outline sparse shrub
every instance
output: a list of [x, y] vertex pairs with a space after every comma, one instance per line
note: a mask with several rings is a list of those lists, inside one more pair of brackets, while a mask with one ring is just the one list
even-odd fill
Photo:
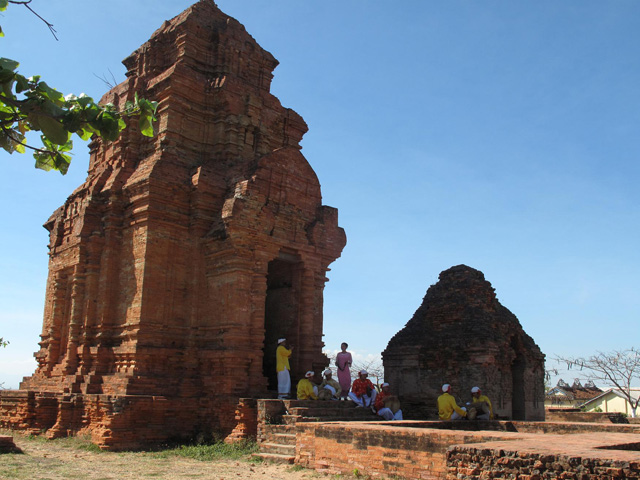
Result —
[[239, 460], [249, 456], [251, 454], [258, 451], [258, 447], [256, 442], [245, 440], [230, 444], [219, 441], [212, 444], [186, 445], [182, 445], [175, 448], [164, 450], [154, 454], [161, 458], [166, 458], [172, 456], [179, 456], [202, 461], [210, 461], [224, 458], [228, 459]]

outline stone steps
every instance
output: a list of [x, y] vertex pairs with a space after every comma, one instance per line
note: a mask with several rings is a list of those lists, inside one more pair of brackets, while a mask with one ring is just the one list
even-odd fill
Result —
[[270, 461], [285, 463], [293, 463], [295, 459], [296, 440], [295, 425], [299, 422], [328, 422], [347, 421], [352, 422], [375, 421], [380, 419], [368, 408], [358, 408], [351, 402], [311, 401], [283, 400], [284, 412], [281, 416], [282, 424], [270, 424], [262, 425], [262, 431], [261, 440], [259, 444], [260, 452], [252, 456]]
[[265, 453], [259, 452], [261, 453], [256, 453], [252, 454], [252, 458], [259, 458], [264, 461], [268, 461], [276, 463], [293, 464], [295, 460], [295, 456], [283, 455], [281, 454]]
[[291, 445], [295, 447], [296, 443], [296, 437], [295, 433], [275, 433], [271, 435], [271, 439], [275, 442], [282, 445]]
[[332, 408], [324, 406], [318, 407], [293, 407], [288, 410], [289, 415], [294, 415], [306, 417], [313, 417], [326, 418], [326, 419], [338, 417], [351, 418], [358, 418], [371, 416], [372, 412], [370, 408], [357, 408], [353, 406], [346, 408]]
[[269, 424], [263, 426], [262, 429], [265, 435], [269, 435], [274, 434], [272, 435], [283, 434], [290, 434], [295, 436], [295, 425], [291, 424]]
[[296, 438], [294, 425], [283, 424], [285, 425], [266, 425], [263, 431], [264, 435], [263, 440], [260, 444], [260, 452], [252, 455], [253, 457], [272, 462], [292, 464], [295, 460]]
[[261, 453], [274, 454], [286, 455], [291, 456], [295, 456], [295, 452], [296, 446], [295, 447], [295, 440], [293, 445], [288, 445], [277, 443], [266, 442], [261, 444]]

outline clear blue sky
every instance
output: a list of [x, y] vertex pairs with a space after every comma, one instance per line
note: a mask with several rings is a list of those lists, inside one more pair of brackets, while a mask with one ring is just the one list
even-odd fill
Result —
[[[340, 259], [333, 264], [325, 294], [325, 342], [330, 350], [346, 340], [358, 355], [378, 354], [411, 317], [442, 270], [463, 263], [483, 271], [504, 306], [510, 309], [548, 357], [640, 346], [640, 190], [640, 2], [633, 0], [538, 1], [534, 2], [431, 0], [382, 1], [218, 0], [219, 8], [242, 22], [255, 39], [280, 61], [271, 90], [283, 103], [303, 115], [310, 128], [302, 143], [304, 153], [321, 180], [324, 203], [336, 207], [349, 241]], [[121, 61], [148, 39], [155, 29], [190, 5], [190, 0], [88, 2], [84, 0], [33, 1], [32, 6], [56, 27], [60, 41], [55, 41], [44, 24], [23, 8], [11, 5], [0, 21], [6, 37], [0, 40], [0, 54], [20, 61], [23, 75], [38, 74], [63, 93], [85, 93], [98, 98], [108, 89], [96, 76], [125, 78]], [[1, 154], [0, 198], [3, 208], [0, 237], [0, 334], [12, 343], [0, 353], [0, 382], [15, 388], [20, 378], [33, 372], [41, 327], [47, 270], [47, 233], [41, 226], [85, 178], [88, 161], [86, 149], [79, 140], [68, 176], [34, 170], [31, 156]], [[560, 376], [571, 382], [575, 371]]]

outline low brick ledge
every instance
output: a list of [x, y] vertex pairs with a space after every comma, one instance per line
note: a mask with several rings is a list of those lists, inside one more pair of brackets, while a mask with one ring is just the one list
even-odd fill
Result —
[[[510, 440], [487, 441], [464, 445], [456, 445], [455, 448], [462, 449], [471, 447], [475, 450], [489, 450], [505, 455], [510, 452], [517, 452], [521, 454], [532, 454], [554, 456], [561, 456], [569, 458], [608, 460], [614, 462], [626, 462], [640, 466], [640, 434], [600, 432], [579, 433], [564, 435], [522, 433]], [[624, 445], [636, 446], [635, 449], [624, 449]], [[617, 450], [615, 446], [623, 446]]]
[[22, 453], [21, 449], [15, 445], [13, 437], [4, 435], [0, 435], [0, 453]]

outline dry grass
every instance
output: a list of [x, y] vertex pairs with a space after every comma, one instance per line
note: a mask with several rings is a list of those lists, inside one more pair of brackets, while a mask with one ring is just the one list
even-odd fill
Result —
[[192, 480], [197, 479], [229, 480], [280, 479], [285, 480], [320, 479], [341, 478], [322, 475], [310, 470], [275, 464], [249, 461], [253, 447], [249, 444], [241, 448], [224, 446], [220, 444], [192, 447], [187, 446], [152, 452], [103, 452], [83, 438], [69, 438], [50, 441], [40, 437], [26, 437], [14, 432], [0, 430], [0, 434], [12, 435], [17, 446], [23, 450], [24, 454], [0, 454], [0, 478], [22, 480], [71, 480], [76, 479], [99, 480], [162, 479]]

